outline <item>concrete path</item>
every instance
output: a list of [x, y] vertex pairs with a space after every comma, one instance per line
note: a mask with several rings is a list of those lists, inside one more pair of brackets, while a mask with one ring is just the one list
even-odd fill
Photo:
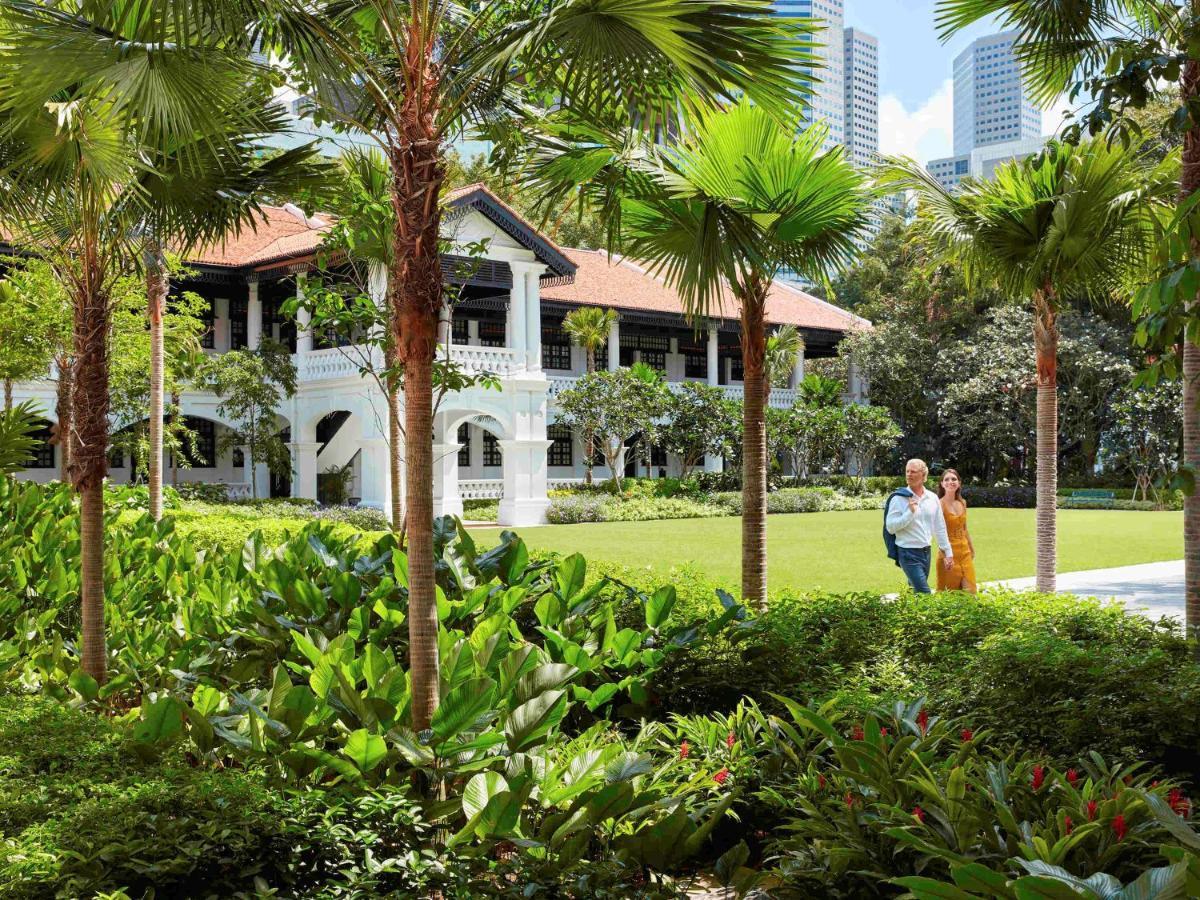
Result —
[[[1177, 617], [1182, 623], [1184, 615], [1184, 562], [1174, 561], [1059, 574], [1057, 580], [1058, 591], [1084, 597], [1112, 598], [1121, 601], [1130, 612], [1139, 612], [1153, 619], [1169, 616]], [[993, 583], [1019, 590], [1033, 590], [1036, 580], [1031, 577]]]

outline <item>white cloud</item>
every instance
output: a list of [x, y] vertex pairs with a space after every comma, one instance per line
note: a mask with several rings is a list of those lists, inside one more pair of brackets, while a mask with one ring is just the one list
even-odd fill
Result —
[[948, 79], [918, 108], [910, 113], [896, 94], [884, 94], [880, 100], [880, 149], [882, 154], [908, 156], [923, 164], [932, 159], [952, 155], [953, 97], [953, 81]]
[[1067, 114], [1073, 112], [1077, 114], [1086, 105], [1082, 102], [1071, 103], [1067, 94], [1062, 94], [1049, 109], [1043, 111], [1043, 133], [1047, 135], [1058, 135], [1064, 126], [1074, 121], [1074, 117], [1068, 117]]

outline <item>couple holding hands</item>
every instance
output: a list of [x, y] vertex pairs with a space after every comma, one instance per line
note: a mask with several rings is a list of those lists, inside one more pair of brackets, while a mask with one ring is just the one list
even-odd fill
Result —
[[884, 537], [889, 555], [904, 572], [913, 590], [922, 593], [932, 593], [928, 580], [931, 561], [931, 546], [935, 539], [939, 549], [936, 582], [938, 591], [960, 590], [975, 593], [974, 548], [967, 528], [965, 503], [961, 495], [961, 480], [955, 469], [948, 469], [943, 473], [936, 496], [924, 488], [929, 471], [926, 462], [913, 458], [906, 465], [905, 475], [907, 486], [892, 493], [885, 504]]

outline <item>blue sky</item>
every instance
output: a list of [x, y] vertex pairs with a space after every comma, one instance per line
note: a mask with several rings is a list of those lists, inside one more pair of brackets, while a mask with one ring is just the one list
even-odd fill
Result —
[[[951, 155], [952, 150], [952, 60], [975, 38], [996, 29], [983, 24], [960, 33], [944, 44], [938, 39], [934, 19], [935, 0], [845, 0], [846, 25], [861, 28], [880, 40], [880, 140], [882, 153], [910, 155], [923, 163], [932, 158]], [[1043, 133], [1052, 133], [1061, 118], [1061, 110], [1057, 108], [1043, 113]]]

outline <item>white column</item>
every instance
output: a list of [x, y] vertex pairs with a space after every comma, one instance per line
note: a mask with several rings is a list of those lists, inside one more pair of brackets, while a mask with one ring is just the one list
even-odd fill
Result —
[[862, 378], [860, 369], [855, 359], [851, 357], [848, 362], [847, 379], [847, 391], [851, 402], [860, 403], [866, 401], [866, 392], [865, 379]]
[[247, 348], [254, 351], [261, 345], [262, 329], [262, 306], [259, 297], [259, 284], [256, 280], [248, 283], [247, 322]]
[[620, 329], [619, 320], [614, 320], [610, 328], [608, 340], [608, 371], [616, 371], [620, 365]]
[[549, 504], [547, 495], [548, 481], [547, 452], [552, 442], [548, 440], [529, 439], [525, 440], [499, 440], [503, 455], [503, 469], [504, 493], [499, 508], [498, 525], [521, 526], [543, 524]]
[[710, 454], [706, 454], [704, 460], [704, 471], [707, 473], [720, 473], [724, 471], [724, 461], [722, 456]]
[[474, 319], [467, 320], [467, 343], [471, 346], [479, 346], [479, 321]]
[[390, 478], [389, 451], [386, 440], [382, 438], [364, 438], [360, 445], [360, 505], [385, 510], [390, 514]]
[[804, 377], [805, 361], [805, 348], [802, 343], [797, 353], [792, 372], [789, 377], [789, 387], [793, 390], [797, 389]]
[[245, 486], [246, 494], [247, 499], [253, 495], [253, 482], [255, 474], [255, 468], [250, 459], [249, 446], [242, 446], [237, 448], [243, 453], [243, 482]]
[[718, 330], [715, 325], [710, 325], [708, 329], [707, 348], [707, 383], [711, 386], [719, 386], [719, 353]]
[[[296, 319], [297, 336], [296, 345], [297, 353], [304, 353], [311, 352], [313, 348], [313, 338], [310, 326], [311, 316], [306, 309], [298, 309]], [[302, 299], [304, 296], [305, 275], [299, 273], [296, 277], [296, 297]]]
[[225, 352], [229, 350], [231, 345], [230, 302], [228, 298], [215, 298], [213, 303], [214, 321], [214, 349], [218, 352]]
[[527, 342], [526, 319], [527, 310], [526, 295], [526, 280], [523, 275], [523, 271], [519, 266], [510, 264], [512, 279], [507, 325], [507, 345], [518, 352], [519, 357], [523, 357], [527, 351]]
[[530, 370], [540, 373], [542, 366], [542, 328], [540, 294], [540, 277], [545, 268], [542, 264], [525, 267], [526, 315], [527, 348]]
[[435, 516], [450, 515], [463, 516], [463, 505], [459, 485], [458, 452], [462, 445], [451, 442], [436, 442], [433, 446], [433, 467], [434, 471], [433, 502]]
[[266, 463], [262, 462], [251, 464], [248, 452], [246, 462], [247, 466], [252, 468], [257, 499], [267, 499], [270, 497], [271, 485], [271, 478], [270, 471]]
[[314, 442], [293, 442], [291, 445], [293, 461], [293, 477], [291, 485], [292, 497], [317, 500], [317, 482], [318, 468], [317, 457], [321, 444]]
[[[382, 262], [373, 261], [368, 264], [368, 294], [380, 310], [386, 311], [387, 303], [387, 293], [388, 275], [386, 266]], [[382, 339], [385, 326], [381, 323], [373, 328], [368, 337], [374, 340]]]

